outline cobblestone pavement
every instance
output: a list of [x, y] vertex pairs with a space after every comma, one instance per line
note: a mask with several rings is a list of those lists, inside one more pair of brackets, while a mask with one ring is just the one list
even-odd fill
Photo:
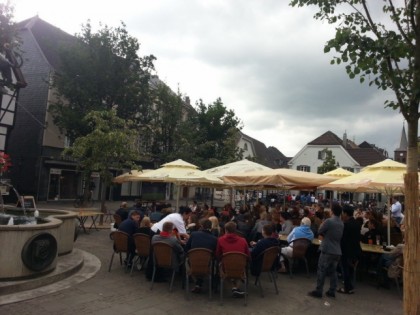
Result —
[[275, 294], [274, 287], [265, 274], [262, 281], [266, 297], [261, 297], [258, 288], [253, 284], [254, 279], [250, 277], [248, 306], [243, 306], [243, 300], [230, 297], [229, 292], [225, 293], [224, 306], [219, 305], [219, 295], [213, 295], [213, 299], [209, 301], [207, 292], [192, 295], [190, 300], [186, 300], [179, 275], [175, 280], [173, 293], [168, 291], [168, 283], [156, 283], [152, 291], [143, 271], [134, 271], [132, 277], [120, 267], [118, 259], [114, 259], [112, 270], [108, 273], [108, 266], [112, 252], [112, 242], [109, 237], [110, 230], [104, 228], [97, 231], [92, 231], [88, 234], [81, 233], [76, 241], [75, 247], [93, 254], [101, 261], [101, 267], [98, 273], [92, 278], [69, 288], [52, 294], [12, 304], [0, 306], [0, 314], [17, 314], [21, 315], [30, 314], [56, 315], [77, 314], [114, 314], [122, 315], [137, 314], [205, 314], [311, 314], [382, 314], [403, 314], [402, 301], [395, 287], [390, 290], [378, 289], [366, 278], [356, 284], [356, 293], [352, 295], [337, 295], [336, 299], [328, 298], [316, 299], [307, 296], [307, 292], [315, 288], [316, 276], [314, 272], [309, 279], [305, 273], [299, 270], [292, 279], [287, 275], [280, 274], [277, 279], [279, 290], [279, 295]]

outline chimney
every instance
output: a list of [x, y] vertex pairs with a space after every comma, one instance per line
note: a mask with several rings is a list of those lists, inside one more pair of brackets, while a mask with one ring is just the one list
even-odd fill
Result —
[[343, 135], [343, 147], [346, 148], [347, 146], [347, 135], [346, 130]]

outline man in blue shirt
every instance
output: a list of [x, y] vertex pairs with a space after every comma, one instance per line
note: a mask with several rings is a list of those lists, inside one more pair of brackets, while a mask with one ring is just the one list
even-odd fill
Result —
[[139, 228], [139, 224], [141, 217], [140, 213], [135, 210], [130, 213], [130, 214], [129, 218], [128, 218], [122, 222], [118, 228], [118, 230], [124, 232], [128, 234], [128, 249], [127, 258], [125, 261], [129, 268], [135, 255], [135, 251], [136, 249], [134, 240], [133, 235], [137, 232], [135, 231]]
[[293, 229], [287, 238], [288, 246], [281, 249], [280, 264], [281, 264], [280, 268], [277, 272], [283, 273], [287, 272], [284, 262], [284, 256], [288, 257], [292, 257], [293, 253], [293, 241], [300, 238], [307, 238], [311, 243], [314, 238], [314, 235], [311, 229], [311, 222], [309, 218], [305, 217], [301, 221], [301, 225]]

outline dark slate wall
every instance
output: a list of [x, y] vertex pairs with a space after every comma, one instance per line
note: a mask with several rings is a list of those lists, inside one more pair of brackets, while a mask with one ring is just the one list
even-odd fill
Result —
[[11, 157], [13, 165], [11, 169], [10, 176], [13, 184], [21, 194], [36, 195], [38, 188], [38, 184], [39, 167], [43, 133], [43, 126], [45, 119], [48, 95], [48, 83], [50, 67], [35, 41], [30, 31], [24, 30], [19, 34], [23, 42], [22, 48], [23, 52], [24, 63], [21, 70], [28, 84], [27, 87], [20, 90], [16, 112], [16, 116], [15, 125], [11, 131], [9, 136], [7, 150]]

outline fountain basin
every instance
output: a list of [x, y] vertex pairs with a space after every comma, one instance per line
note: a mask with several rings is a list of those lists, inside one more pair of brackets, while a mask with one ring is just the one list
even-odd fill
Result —
[[[16, 279], [23, 278], [29, 278], [44, 274], [54, 270], [57, 260], [57, 256], [69, 253], [73, 250], [75, 231], [77, 225], [76, 221], [77, 216], [74, 212], [63, 210], [39, 209], [41, 217], [36, 219], [36, 224], [0, 225], [0, 246], [1, 250], [0, 261], [0, 280]], [[9, 209], [5, 210], [7, 215], [11, 215], [22, 214], [21, 209]]]

